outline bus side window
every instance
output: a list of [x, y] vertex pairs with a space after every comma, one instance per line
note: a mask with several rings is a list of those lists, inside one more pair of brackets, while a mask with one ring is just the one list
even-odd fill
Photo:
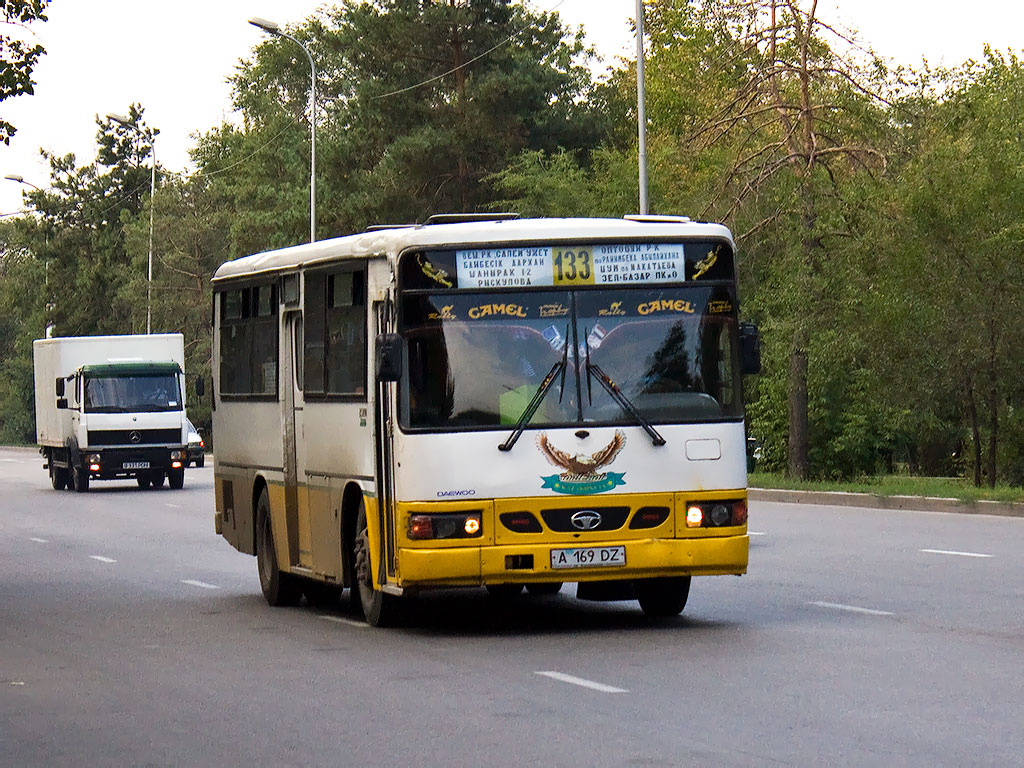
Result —
[[365, 395], [366, 367], [366, 327], [365, 272], [361, 271], [336, 273], [327, 275], [326, 327], [327, 332], [326, 345], [326, 390], [328, 394]]
[[304, 340], [303, 348], [304, 364], [304, 392], [308, 395], [322, 395], [324, 391], [326, 278], [325, 273], [307, 272], [304, 276], [304, 306], [303, 310]]

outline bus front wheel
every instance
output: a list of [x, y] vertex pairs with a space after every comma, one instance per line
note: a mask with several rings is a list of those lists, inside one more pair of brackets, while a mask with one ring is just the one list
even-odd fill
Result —
[[298, 603], [302, 595], [301, 586], [294, 575], [281, 572], [278, 563], [272, 528], [268, 494], [263, 488], [257, 503], [257, 515], [256, 555], [261, 588], [267, 602], [273, 606], [291, 606]]
[[386, 594], [374, 588], [372, 573], [372, 562], [368, 532], [367, 516], [364, 503], [361, 499], [358, 511], [354, 546], [355, 582], [351, 591], [354, 603], [362, 612], [368, 624], [375, 627], [387, 626], [395, 622], [398, 611], [398, 597]]
[[680, 614], [685, 607], [690, 587], [691, 576], [679, 577], [644, 579], [637, 582], [638, 598], [641, 608], [645, 615], [654, 618], [669, 618]]

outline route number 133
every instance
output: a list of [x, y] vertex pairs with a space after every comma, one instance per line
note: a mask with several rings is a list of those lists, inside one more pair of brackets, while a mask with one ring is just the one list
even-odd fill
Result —
[[591, 249], [584, 247], [573, 247], [559, 248], [555, 247], [552, 252], [555, 285], [578, 284], [594, 284], [593, 259]]

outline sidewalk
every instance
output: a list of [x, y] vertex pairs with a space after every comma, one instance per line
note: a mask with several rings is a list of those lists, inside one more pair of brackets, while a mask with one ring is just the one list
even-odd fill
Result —
[[836, 506], [848, 506], [866, 508], [993, 515], [1001, 516], [1024, 517], [1024, 503], [1013, 503], [990, 501], [966, 501], [950, 498], [906, 496], [885, 496], [863, 493], [805, 491], [750, 488], [748, 494], [749, 500], [788, 503], [805, 503]]

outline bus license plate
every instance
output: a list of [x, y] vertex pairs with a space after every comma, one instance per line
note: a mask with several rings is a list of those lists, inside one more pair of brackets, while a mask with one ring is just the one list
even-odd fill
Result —
[[135, 461], [133, 462], [123, 462], [123, 468], [128, 469], [146, 469], [150, 468], [150, 461]]
[[552, 569], [626, 566], [625, 546], [608, 546], [606, 547], [596, 547], [561, 549], [554, 549], [550, 551]]

